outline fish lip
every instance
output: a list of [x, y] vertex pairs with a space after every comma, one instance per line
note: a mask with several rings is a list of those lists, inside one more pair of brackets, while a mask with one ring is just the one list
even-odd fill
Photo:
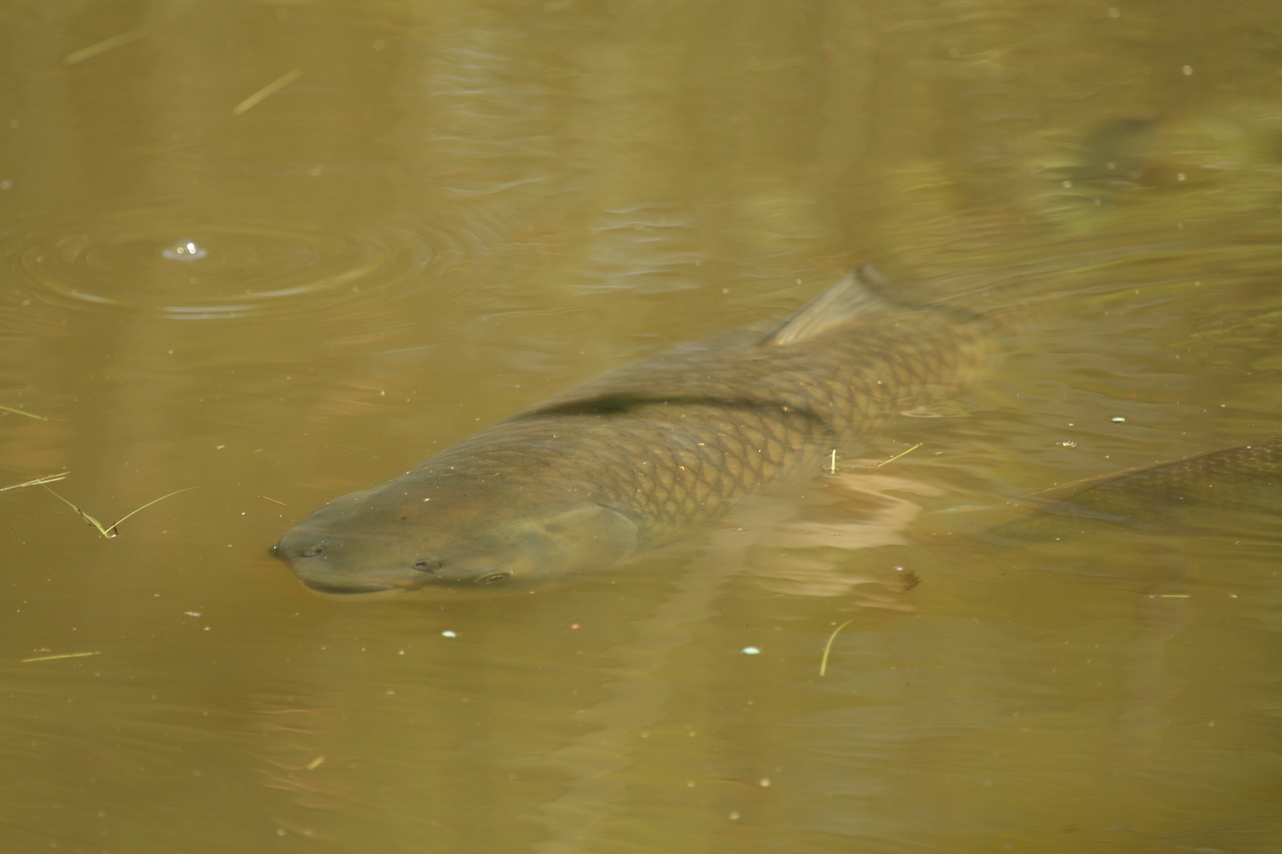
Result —
[[393, 584], [369, 582], [354, 586], [341, 586], [326, 584], [305, 579], [300, 579], [307, 588], [315, 592], [331, 596], [349, 596], [367, 594], [385, 593], [395, 591], [400, 592], [404, 589]]
[[270, 547], [269, 552], [273, 557], [290, 564], [296, 560], [308, 560], [327, 557], [326, 550], [322, 547], [313, 547], [303, 550], [298, 549], [288, 550], [282, 546], [282, 540]]
[[395, 587], [407, 592], [436, 588], [463, 589], [494, 584], [493, 580], [486, 582], [486, 578], [492, 578], [497, 575], [504, 575], [503, 582], [508, 582], [515, 578], [515, 573], [507, 569], [501, 564], [496, 564], [473, 573], [465, 577], [443, 577], [430, 575], [406, 579], [402, 584], [390, 584], [389, 587]]

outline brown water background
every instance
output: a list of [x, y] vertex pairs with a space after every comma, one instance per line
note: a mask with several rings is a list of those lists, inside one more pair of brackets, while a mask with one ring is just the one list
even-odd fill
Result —
[[[1282, 585], [1276, 529], [1224, 522], [1193, 537], [1109, 528], [1070, 542], [1014, 549], [967, 537], [966, 512], [1054, 484], [1282, 432], [1282, 8], [1272, 2], [654, 2], [61, 2], [7, 2], [0, 20], [0, 404], [43, 417], [0, 412], [0, 486], [67, 470], [56, 490], [105, 523], [171, 490], [196, 487], [141, 511], [106, 540], [40, 487], [0, 491], [0, 835], [11, 852], [908, 852], [1275, 852], [1282, 849]], [[632, 567], [512, 597], [341, 603], [308, 595], [266, 548], [322, 500], [393, 477], [443, 445], [577, 380], [671, 344], [784, 314], [853, 265], [875, 259], [909, 299], [1011, 311], [985, 372], [940, 409], [899, 420], [865, 450], [879, 460], [922, 446], [872, 474], [848, 458], [811, 490]]]

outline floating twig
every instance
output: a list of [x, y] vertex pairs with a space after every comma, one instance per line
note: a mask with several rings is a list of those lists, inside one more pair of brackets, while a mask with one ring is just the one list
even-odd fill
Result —
[[118, 525], [137, 513], [169, 497], [194, 489], [196, 487], [189, 487], [177, 490], [146, 503], [130, 512], [109, 526], [105, 526], [95, 518], [70, 501], [46, 486], [44, 488], [75, 511], [99, 532], [103, 538], [113, 538], [118, 536]]

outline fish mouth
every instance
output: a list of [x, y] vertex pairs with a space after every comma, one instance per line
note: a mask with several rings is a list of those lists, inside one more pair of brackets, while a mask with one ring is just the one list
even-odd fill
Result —
[[462, 590], [472, 588], [502, 588], [512, 575], [509, 571], [494, 569], [465, 578], [399, 578], [382, 581], [369, 579], [327, 578], [307, 577], [312, 574], [290, 566], [303, 585], [313, 592], [326, 596], [343, 597], [387, 598], [427, 590]]
[[345, 597], [356, 596], [398, 595], [405, 592], [405, 589], [396, 585], [372, 582], [340, 586], [312, 581], [307, 579], [300, 579], [306, 588], [312, 591], [325, 596]]
[[493, 573], [485, 579], [435, 581], [413, 584], [366, 581], [359, 582], [327, 583], [298, 576], [300, 582], [311, 592], [325, 598], [357, 599], [364, 601], [375, 599], [389, 599], [424, 594], [449, 599], [482, 595], [483, 590], [492, 595], [516, 591], [515, 587], [500, 582], [507, 580], [508, 573]]
[[[308, 576], [313, 575], [330, 575], [330, 572], [315, 572], [322, 567], [307, 565], [306, 561], [316, 555], [284, 549], [280, 542], [270, 548], [271, 555], [286, 564], [302, 584], [311, 591], [326, 597], [351, 597], [355, 596], [372, 597], [397, 595], [406, 592], [406, 586], [402, 584], [370, 580], [351, 580], [343, 579], [337, 583]], [[321, 554], [319, 549], [315, 554]]]

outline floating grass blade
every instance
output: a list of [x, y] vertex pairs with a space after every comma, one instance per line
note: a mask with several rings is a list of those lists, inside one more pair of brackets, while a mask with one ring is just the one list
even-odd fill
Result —
[[19, 663], [27, 663], [93, 656], [100, 654], [100, 651], [88, 651], [84, 652], [43, 655], [21, 659]]
[[0, 487], [0, 492], [38, 485], [42, 485], [63, 480], [69, 475], [69, 471], [56, 474], [39, 477], [28, 481], [4, 487]]
[[151, 27], [143, 27], [116, 35], [99, 42], [66, 55], [63, 60], [64, 65], [72, 65], [130, 43], [150, 33]]
[[124, 516], [112, 525], [110, 530], [115, 531], [118, 525], [137, 513], [169, 497], [194, 489], [196, 487], [187, 487], [169, 493], [151, 501], [137, 508]]
[[88, 514], [76, 505], [45, 485], [44, 488], [75, 511], [90, 524], [98, 530], [102, 536], [109, 538], [117, 535], [114, 533], [109, 533], [97, 519]]
[[295, 68], [263, 87], [242, 101], [233, 108], [233, 114], [239, 116], [270, 96], [283, 89], [298, 79], [302, 74], [302, 68]]
[[47, 417], [32, 413], [16, 408], [3, 405], [0, 405], [0, 410], [42, 421], [48, 421]]
[[921, 447], [924, 443], [920, 443], [920, 442], [888, 459], [876, 464], [875, 467], [881, 467], [898, 460]]
[[830, 652], [834, 641], [838, 633], [855, 621], [852, 619], [845, 622], [836, 627], [829, 637], [825, 645], [823, 652], [819, 669], [819, 676], [825, 676]]
[[91, 525], [105, 538], [113, 538], [118, 536], [118, 526], [132, 516], [141, 511], [161, 501], [178, 494], [194, 489], [196, 487], [189, 487], [177, 490], [150, 501], [128, 513], [109, 526], [105, 526], [98, 520], [70, 501], [48, 487], [44, 485], [45, 489], [74, 510]]

